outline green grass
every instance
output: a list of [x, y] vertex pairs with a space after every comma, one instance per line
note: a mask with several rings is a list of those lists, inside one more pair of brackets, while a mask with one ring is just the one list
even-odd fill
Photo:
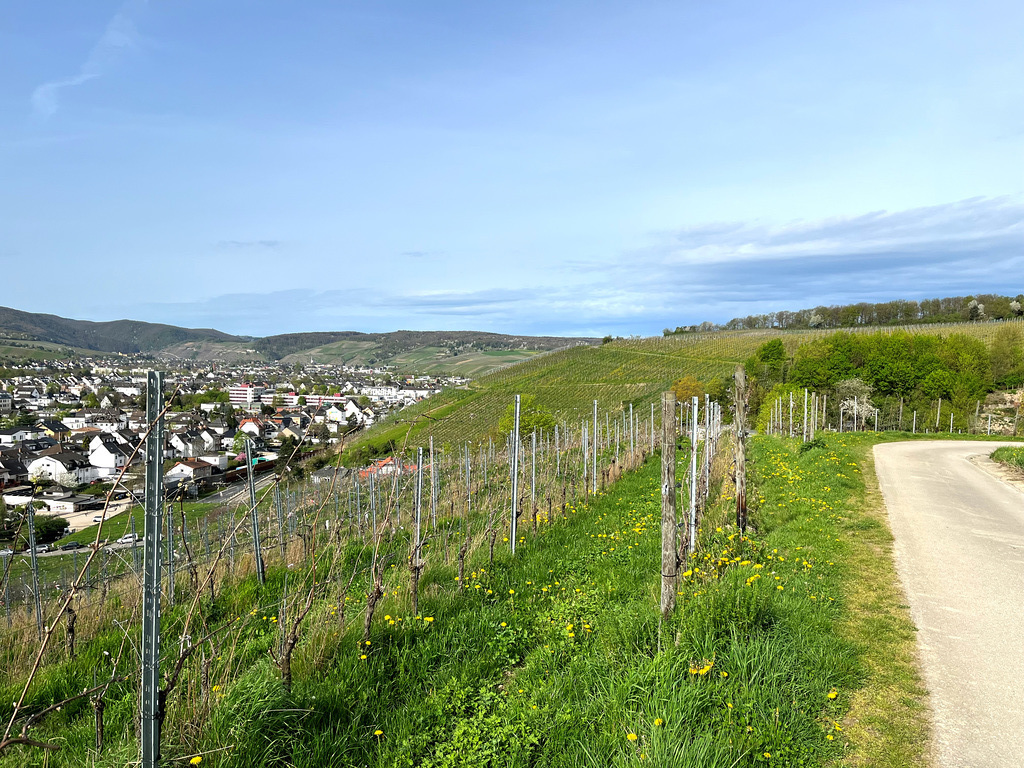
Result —
[[[180, 698], [174, 697], [164, 743], [166, 757], [179, 760], [202, 751], [204, 765], [541, 766], [626, 765], [691, 766], [832, 766], [857, 750], [846, 738], [857, 729], [847, 713], [875, 675], [868, 630], [849, 630], [861, 569], [878, 563], [856, 559], [865, 542], [884, 533], [884, 524], [862, 511], [865, 485], [857, 450], [839, 435], [803, 454], [775, 439], [752, 440], [754, 528], [744, 539], [728, 523], [730, 499], [723, 498], [705, 521], [699, 556], [688, 564], [677, 614], [663, 625], [658, 617], [660, 485], [656, 459], [593, 501], [543, 530], [537, 540], [526, 531], [515, 560], [502, 548], [491, 567], [483, 550], [473, 557], [467, 589], [457, 590], [454, 566], [444, 564], [436, 552], [421, 584], [421, 614], [409, 613], [405, 572], [396, 568], [367, 646], [359, 646], [356, 628], [341, 629], [330, 591], [313, 611], [295, 661], [296, 686], [286, 694], [266, 653], [278, 638], [272, 621], [287, 568], [273, 567], [262, 595], [250, 578], [223, 587], [209, 617], [245, 616], [235, 637], [220, 640], [211, 679], [219, 686], [206, 715], [193, 669]], [[90, 763], [91, 708], [71, 705], [36, 734], [68, 745], [49, 759], [52, 766]], [[116, 685], [107, 711], [109, 748], [94, 764], [121, 765], [132, 760], [133, 688]], [[91, 646], [85, 660], [51, 665], [33, 698], [38, 705], [91, 680], [92, 669], [110, 666]], [[28, 751], [12, 753], [2, 765], [30, 765]], [[117, 645], [117, 633], [108, 633], [95, 644], [108, 650]], [[168, 636], [173, 636], [180, 609], [167, 612]], [[349, 603], [350, 622], [359, 623], [357, 598]], [[0, 685], [0, 701], [9, 701], [11, 691]]]
[[[109, 541], [113, 541], [131, 531], [131, 523], [134, 518], [136, 533], [141, 537], [144, 530], [144, 511], [141, 506], [135, 505], [128, 510], [106, 519], [103, 523], [103, 538]], [[223, 507], [223, 505], [196, 503], [184, 503], [187, 524], [198, 524], [213, 511]], [[87, 545], [95, 541], [98, 524], [91, 524], [57, 541], [53, 546], [58, 546], [71, 542], [77, 542]], [[179, 504], [174, 504], [175, 523], [180, 526]]]
[[1024, 469], [1024, 448], [1004, 447], [998, 449], [991, 454], [991, 458], [996, 461], [1015, 467], [1019, 469]]

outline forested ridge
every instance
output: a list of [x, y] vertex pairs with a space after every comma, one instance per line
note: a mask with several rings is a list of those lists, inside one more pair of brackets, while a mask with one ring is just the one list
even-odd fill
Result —
[[692, 326], [679, 326], [674, 330], [666, 328], [662, 334], [717, 330], [842, 328], [846, 327], [907, 325], [955, 322], [977, 322], [1008, 319], [1024, 316], [1024, 293], [1014, 297], [995, 294], [977, 294], [921, 300], [897, 300], [876, 303], [862, 302], [842, 305], [820, 306], [793, 311], [783, 310], [734, 318], [723, 324], [707, 322]]

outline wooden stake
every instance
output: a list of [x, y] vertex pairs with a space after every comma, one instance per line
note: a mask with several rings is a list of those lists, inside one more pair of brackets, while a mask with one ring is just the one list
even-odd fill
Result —
[[745, 531], [747, 520], [745, 464], [746, 399], [747, 395], [746, 390], [745, 372], [742, 365], [737, 365], [735, 373], [735, 422], [734, 426], [735, 432], [736, 490], [736, 523], [742, 535]]
[[678, 565], [676, 543], [677, 528], [676, 524], [675, 451], [675, 424], [676, 402], [675, 394], [670, 391], [662, 394], [662, 519], [661, 604], [662, 616], [667, 619], [674, 611], [676, 602], [676, 584]]

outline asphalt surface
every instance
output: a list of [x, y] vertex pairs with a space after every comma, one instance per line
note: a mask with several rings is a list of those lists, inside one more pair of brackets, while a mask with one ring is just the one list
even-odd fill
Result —
[[874, 448], [877, 473], [894, 536], [897, 566], [918, 631], [918, 645], [933, 712], [936, 765], [942, 768], [1019, 768], [1024, 765], [1024, 603], [1024, 490], [1000, 479], [1000, 472], [987, 456], [1001, 444], [987, 442], [917, 441], [881, 444]]

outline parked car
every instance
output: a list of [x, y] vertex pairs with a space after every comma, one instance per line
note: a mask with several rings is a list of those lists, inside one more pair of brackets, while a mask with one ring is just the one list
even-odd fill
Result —
[[128, 533], [117, 539], [117, 543], [122, 544], [135, 544], [139, 540], [139, 536], [136, 534]]
[[13, 550], [9, 548], [5, 548], [5, 549], [0, 550], [0, 556], [11, 556], [15, 553], [14, 552]]
[[99, 523], [103, 521], [105, 519], [103, 515], [97, 515], [92, 518], [92, 522], [95, 523]]
[[61, 551], [66, 551], [78, 549], [83, 548], [84, 545], [79, 542], [69, 542], [60, 546]]
[[40, 544], [35, 547], [36, 554], [40, 554], [49, 552], [50, 550], [49, 546], [44, 544]]

